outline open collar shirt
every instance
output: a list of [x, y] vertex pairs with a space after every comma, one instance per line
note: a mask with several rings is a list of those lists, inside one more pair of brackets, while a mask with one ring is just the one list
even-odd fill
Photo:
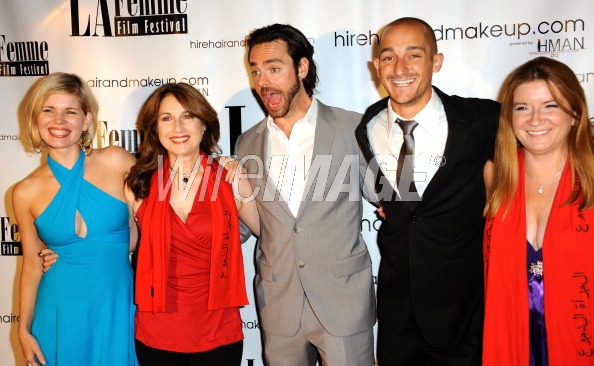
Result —
[[270, 176], [280, 193], [282, 199], [286, 201], [292, 213], [296, 218], [302, 200], [307, 178], [307, 174], [311, 165], [315, 138], [315, 133], [318, 104], [317, 100], [313, 97], [311, 105], [305, 116], [297, 121], [293, 126], [289, 137], [277, 126], [270, 115], [267, 119], [267, 126], [269, 133], [267, 151], [267, 160]]
[[[415, 140], [414, 179], [417, 190], [421, 198], [430, 181], [441, 166], [447, 163], [443, 155], [448, 134], [448, 126], [445, 111], [441, 100], [433, 89], [431, 99], [425, 107], [413, 118], [419, 125], [412, 131]], [[403, 141], [403, 132], [396, 122], [397, 118], [404, 119], [393, 110], [389, 99], [387, 109], [383, 111], [373, 118], [367, 126], [367, 130], [372, 150], [386, 178], [397, 193], [396, 172], [398, 164], [398, 158]]]

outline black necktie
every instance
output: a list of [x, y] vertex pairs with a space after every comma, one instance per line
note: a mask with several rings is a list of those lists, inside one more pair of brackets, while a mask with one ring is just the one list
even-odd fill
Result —
[[[413, 130], [417, 127], [418, 123], [413, 120], [406, 120], [396, 119], [396, 122], [403, 132], [403, 140], [398, 159], [397, 178], [398, 190], [403, 201], [419, 201], [420, 199], [414, 181], [414, 153], [415, 145], [414, 141]], [[410, 187], [405, 187], [400, 184], [401, 179], [405, 179], [403, 183], [410, 182]]]

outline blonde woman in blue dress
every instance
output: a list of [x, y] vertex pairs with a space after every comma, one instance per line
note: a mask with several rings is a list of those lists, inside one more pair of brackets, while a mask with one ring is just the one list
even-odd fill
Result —
[[[39, 79], [29, 91], [24, 101], [25, 117], [32, 146], [36, 151], [47, 150], [47, 161], [15, 186], [13, 192], [13, 208], [19, 227], [23, 249], [23, 262], [20, 283], [20, 319], [18, 335], [27, 365], [50, 365], [125, 366], [137, 364], [134, 348], [133, 323], [134, 310], [133, 301], [132, 270], [129, 261], [130, 241], [129, 208], [124, 196], [124, 180], [136, 159], [122, 148], [114, 147], [92, 150], [92, 137], [96, 131], [98, 104], [85, 82], [74, 74], [54, 73]], [[60, 256], [61, 260], [44, 275], [42, 268], [40, 254], [45, 245]]]

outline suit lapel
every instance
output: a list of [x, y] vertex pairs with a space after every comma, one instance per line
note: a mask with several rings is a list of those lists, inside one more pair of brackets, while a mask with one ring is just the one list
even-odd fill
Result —
[[[396, 191], [388, 182], [376, 159], [376, 154], [373, 150], [368, 135], [367, 124], [362, 129], [357, 132], [360, 134], [361, 139], [364, 143], [360, 143], [364, 156], [369, 156], [368, 165], [368, 170], [375, 172], [375, 191], [379, 194], [381, 199], [389, 198], [389, 200], [402, 202]], [[383, 180], [384, 184], [380, 184]], [[407, 208], [411, 208], [407, 206]]]
[[[333, 125], [335, 118], [330, 108], [318, 101], [318, 110], [315, 131], [315, 137], [312, 158], [312, 162], [319, 155], [330, 155], [332, 144], [335, 134], [335, 128]], [[312, 201], [309, 196], [310, 192], [303, 192], [303, 197], [299, 209], [297, 217], [298, 219], [303, 216]], [[305, 187], [311, 187], [310, 191], [315, 189], [315, 182], [312, 181], [317, 178], [315, 174], [308, 174]], [[329, 176], [327, 183], [331, 183], [334, 178]], [[339, 158], [332, 155], [332, 159]]]
[[290, 217], [294, 217], [286, 201], [282, 199], [281, 193], [272, 180], [269, 173], [268, 148], [268, 138], [269, 131], [267, 125], [267, 119], [266, 117], [259, 128], [258, 128], [256, 136], [254, 140], [254, 151], [256, 152], [256, 156], [260, 157], [263, 163], [263, 167], [264, 173], [260, 185], [264, 201], [270, 201], [272, 200], [277, 203], [279, 207], [285, 211]]
[[[373, 150], [369, 139], [367, 126], [369, 122], [379, 114], [388, 108], [388, 102], [389, 96], [371, 105], [365, 113], [360, 124], [358, 126], [356, 130], [356, 134], [359, 145], [369, 165], [368, 169], [375, 173], [375, 186], [376, 192], [380, 195], [380, 199], [384, 200], [400, 202], [403, 207], [412, 212], [418, 202], [413, 202], [409, 204], [401, 200], [394, 188], [389, 184], [375, 158], [376, 154]], [[383, 180], [384, 184], [380, 184]]]
[[454, 101], [448, 96], [440, 91], [439, 89], [435, 88], [444, 106], [448, 125], [448, 135], [444, 151], [445, 164], [439, 168], [434, 176], [429, 183], [423, 195], [423, 200], [428, 199], [433, 195], [439, 192], [439, 189], [451, 174], [467, 144], [469, 136], [469, 126], [466, 120], [463, 112], [464, 106]]

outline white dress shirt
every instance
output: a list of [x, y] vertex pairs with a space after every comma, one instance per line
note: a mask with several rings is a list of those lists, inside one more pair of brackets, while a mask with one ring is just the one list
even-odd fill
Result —
[[[419, 196], [422, 197], [428, 184], [435, 174], [439, 167], [447, 163], [443, 155], [448, 134], [448, 126], [443, 104], [433, 89], [431, 100], [413, 119], [419, 124], [413, 131], [415, 141], [415, 155], [414, 180]], [[383, 173], [396, 192], [398, 192], [396, 181], [397, 162], [403, 140], [403, 132], [396, 122], [397, 118], [404, 119], [393, 111], [390, 99], [387, 109], [381, 112], [370, 121], [367, 126], [367, 131], [372, 150]]]
[[306, 115], [295, 123], [289, 137], [275, 124], [271, 115], [267, 119], [267, 126], [269, 133], [267, 153], [270, 177], [281, 194], [281, 198], [286, 201], [293, 215], [297, 216], [307, 180], [307, 174], [311, 165], [314, 145], [317, 110], [317, 100], [314, 98]]

